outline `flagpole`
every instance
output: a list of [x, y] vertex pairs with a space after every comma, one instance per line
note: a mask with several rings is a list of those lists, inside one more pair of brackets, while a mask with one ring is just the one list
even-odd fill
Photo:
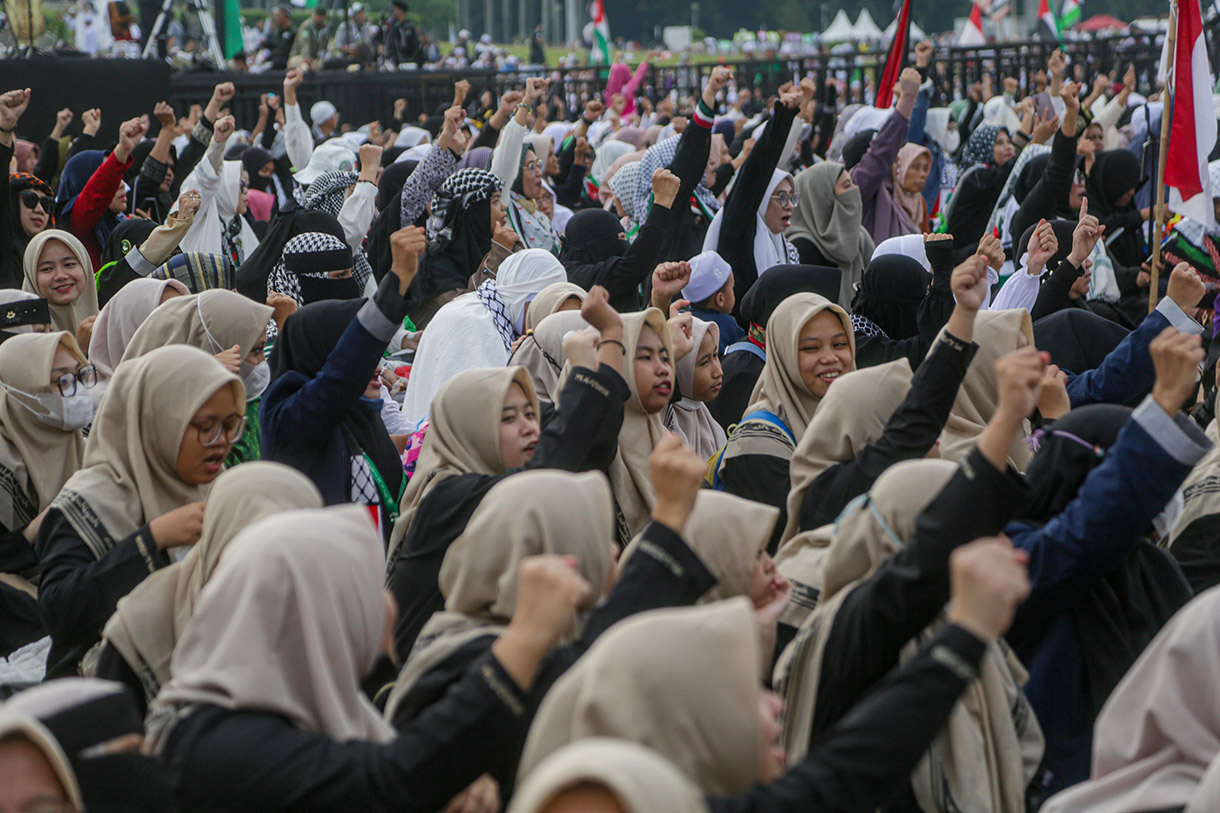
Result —
[[1154, 226], [1151, 266], [1151, 278], [1149, 290], [1149, 314], [1154, 311], [1157, 303], [1159, 279], [1159, 271], [1164, 215], [1165, 191], [1164, 175], [1166, 163], [1170, 121], [1176, 82], [1176, 57], [1175, 46], [1178, 5], [1176, 0], [1171, 0], [1166, 52], [1169, 57], [1169, 63], [1166, 67], [1166, 77], [1162, 95], [1162, 113], [1158, 151], [1158, 163], [1156, 179], [1156, 202], [1154, 212]]

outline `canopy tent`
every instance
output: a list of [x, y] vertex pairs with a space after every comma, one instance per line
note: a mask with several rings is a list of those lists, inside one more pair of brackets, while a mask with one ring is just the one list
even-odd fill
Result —
[[[910, 36], [909, 43], [914, 44], [929, 38], [913, 19], [910, 23], [909, 37]], [[883, 39], [888, 42], [892, 40], [896, 29], [897, 21], [896, 17], [883, 32]]]
[[844, 10], [840, 9], [832, 21], [830, 25], [821, 35], [822, 40], [826, 42], [840, 42], [854, 39], [854, 30], [851, 22]]
[[873, 41], [882, 39], [882, 32], [875, 22], [867, 8], [861, 11], [853, 28], [854, 38], [858, 40], [871, 40]]
[[1098, 14], [1092, 16], [1075, 26], [1076, 30], [1094, 32], [1109, 29], [1125, 29], [1128, 27], [1126, 23], [1108, 14]]

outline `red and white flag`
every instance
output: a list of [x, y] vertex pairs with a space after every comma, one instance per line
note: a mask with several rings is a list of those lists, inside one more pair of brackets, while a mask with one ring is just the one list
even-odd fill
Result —
[[959, 36], [956, 44], [960, 46], [975, 46], [984, 45], [986, 41], [982, 28], [982, 11], [980, 5], [976, 2], [973, 6], [970, 16]]
[[1172, 55], [1174, 96], [1164, 181], [1169, 190], [1168, 206], [1171, 210], [1206, 226], [1215, 226], [1215, 220], [1208, 166], [1208, 157], [1216, 143], [1217, 125], [1211, 90], [1212, 82], [1203, 29], [1199, 0], [1179, 0], [1175, 49]]

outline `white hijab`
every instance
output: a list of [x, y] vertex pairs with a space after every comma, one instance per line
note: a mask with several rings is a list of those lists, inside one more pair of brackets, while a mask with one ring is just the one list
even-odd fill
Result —
[[[753, 250], [757, 274], [761, 277], [764, 272], [774, 266], [799, 262], [796, 252], [781, 234], [773, 233], [766, 224], [764, 216], [771, 198], [779, 184], [785, 179], [794, 180], [791, 174], [783, 170], [775, 169], [764, 196], [756, 213], [756, 225]], [[725, 208], [717, 212], [708, 229], [703, 245], [703, 251], [719, 251], [721, 230], [723, 226]]]
[[[225, 253], [222, 232], [236, 218], [240, 194], [241, 175], [243, 168], [241, 161], [224, 161], [222, 167], [220, 181], [215, 195], [204, 201], [201, 211], [196, 214], [190, 227], [180, 244], [183, 253], [195, 252], [213, 254]], [[244, 256], [248, 258], [259, 245], [258, 237], [244, 218], [240, 218], [240, 233], [237, 238]], [[188, 188], [192, 179], [188, 178], [182, 188]], [[176, 204], [171, 211], [177, 212]]]

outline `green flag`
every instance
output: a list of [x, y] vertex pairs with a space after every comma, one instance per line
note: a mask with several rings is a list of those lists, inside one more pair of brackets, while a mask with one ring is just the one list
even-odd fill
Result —
[[243, 51], [244, 45], [242, 37], [242, 24], [239, 9], [239, 0], [215, 0], [222, 5], [223, 35], [221, 46], [226, 59], [231, 59], [239, 53]]

